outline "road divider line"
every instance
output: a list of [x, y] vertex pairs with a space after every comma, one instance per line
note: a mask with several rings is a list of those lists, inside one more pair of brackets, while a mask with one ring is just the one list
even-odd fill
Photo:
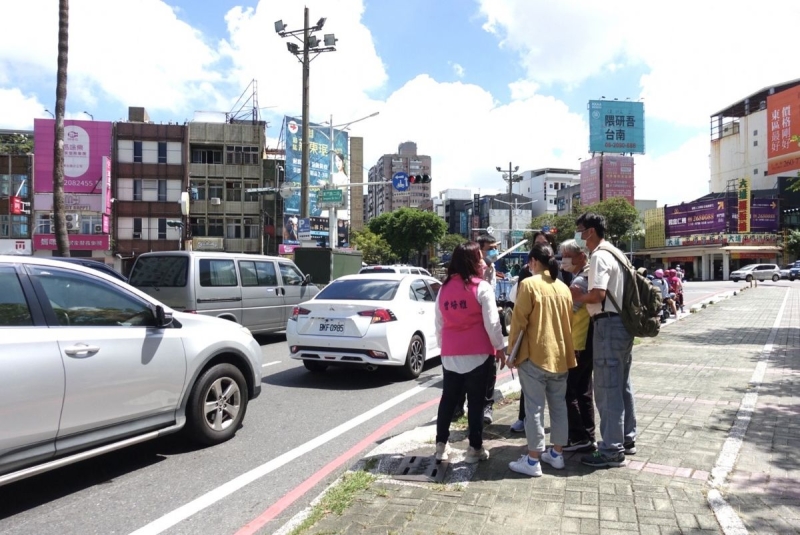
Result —
[[428, 381], [392, 398], [368, 411], [269, 461], [209, 491], [188, 503], [168, 513], [130, 534], [132, 535], [157, 535], [198, 513], [249, 484], [323, 445], [427, 389], [442, 380], [441, 376], [436, 376]]
[[273, 361], [263, 364], [262, 363], [262, 368], [278, 364], [282, 361]]
[[434, 398], [398, 416], [382, 426], [300, 484], [282, 497], [260, 515], [238, 530], [235, 535], [250, 535], [255, 533], [265, 525], [276, 517], [336, 469], [360, 453], [398, 425], [412, 416], [439, 403], [440, 398]]

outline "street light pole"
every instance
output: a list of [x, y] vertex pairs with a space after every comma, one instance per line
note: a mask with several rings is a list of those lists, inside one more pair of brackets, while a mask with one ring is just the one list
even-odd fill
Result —
[[303, 45], [302, 74], [302, 145], [301, 168], [301, 197], [300, 214], [301, 218], [309, 218], [309, 161], [310, 157], [309, 152], [310, 143], [309, 112], [310, 104], [309, 100], [310, 96], [310, 69], [309, 46], [309, 8], [305, 6], [304, 11]]
[[511, 208], [510, 203], [513, 193], [513, 183], [522, 181], [523, 176], [514, 174], [514, 173], [519, 170], [519, 166], [513, 166], [509, 161], [507, 174], [500, 166], [495, 167], [497, 171], [503, 173], [503, 179], [507, 181], [508, 185], [509, 205], [509, 217], [508, 226], [509, 230], [507, 238], [508, 247], [512, 247], [512, 237], [511, 230], [513, 227], [513, 212]]

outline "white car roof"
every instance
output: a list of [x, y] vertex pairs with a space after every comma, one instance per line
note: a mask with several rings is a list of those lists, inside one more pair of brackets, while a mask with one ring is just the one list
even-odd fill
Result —
[[436, 281], [437, 280], [424, 274], [396, 273], [359, 273], [361, 274], [346, 275], [338, 278], [335, 280], [363, 280], [367, 278], [381, 280], [402, 280], [406, 278], [422, 278]]

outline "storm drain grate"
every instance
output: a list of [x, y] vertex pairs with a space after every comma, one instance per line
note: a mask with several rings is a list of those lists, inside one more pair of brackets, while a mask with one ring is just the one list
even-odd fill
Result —
[[398, 480], [424, 482], [439, 483], [443, 483], [449, 462], [447, 461], [439, 461], [438, 463], [432, 455], [410, 455], [403, 458], [395, 472], [393, 478]]

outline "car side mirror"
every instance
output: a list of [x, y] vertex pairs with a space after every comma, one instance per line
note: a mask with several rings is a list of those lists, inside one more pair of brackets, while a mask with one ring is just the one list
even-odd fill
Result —
[[311, 284], [312, 280], [312, 278], [310, 274], [306, 274], [303, 280], [302, 285], [306, 285]]
[[156, 327], [162, 328], [167, 327], [171, 325], [173, 320], [172, 314], [166, 312], [163, 306], [157, 305], [155, 309], [155, 313]]

